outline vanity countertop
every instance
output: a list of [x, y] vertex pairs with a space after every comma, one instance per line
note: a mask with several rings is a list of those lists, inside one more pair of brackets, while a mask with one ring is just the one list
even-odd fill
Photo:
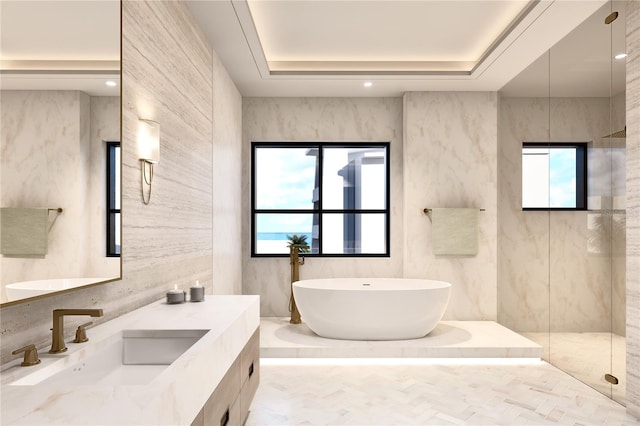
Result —
[[[40, 350], [41, 364], [33, 367], [19, 367], [20, 359], [4, 365], [0, 374], [1, 425], [40, 425], [189, 425], [197, 415], [259, 324], [259, 296], [207, 296], [204, 302], [168, 305], [163, 299], [87, 330], [90, 341], [82, 344], [67, 343], [68, 351], [62, 354], [48, 354], [46, 350]], [[62, 359], [77, 359], [91, 345], [99, 345], [123, 329], [202, 329], [211, 330], [147, 385], [102, 385], [76, 386], [55, 384], [15, 385], [8, 384], [26, 375], [55, 366], [66, 367], [65, 363], [57, 363]]]

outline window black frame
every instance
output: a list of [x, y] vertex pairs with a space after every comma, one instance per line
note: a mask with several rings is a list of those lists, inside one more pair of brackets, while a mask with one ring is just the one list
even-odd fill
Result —
[[120, 229], [116, 229], [115, 222], [115, 215], [121, 213], [121, 209], [116, 209], [116, 197], [120, 198], [120, 194], [115, 194], [115, 168], [116, 164], [115, 159], [115, 147], [120, 148], [121, 145], [119, 141], [108, 141], [106, 144], [106, 227], [106, 257], [121, 257], [121, 245], [118, 252], [115, 242], [116, 240], [116, 232], [120, 232]]
[[[588, 142], [522, 142], [522, 149], [527, 148], [545, 148], [549, 149], [558, 148], [576, 148], [576, 207], [522, 207], [522, 211], [583, 211], [588, 210], [587, 200], [588, 190], [587, 186], [588, 178]], [[523, 177], [521, 175], [521, 183]]]
[[[371, 258], [390, 257], [390, 232], [391, 228], [390, 217], [391, 174], [390, 169], [390, 142], [260, 142], [252, 141], [251, 146], [251, 258], [289, 257], [289, 254], [268, 254], [256, 253], [256, 215], [261, 214], [318, 214], [318, 226], [319, 242], [318, 253], [305, 253], [304, 257], [334, 257], [347, 258], [352, 257]], [[318, 209], [256, 209], [256, 148], [297, 148], [318, 149], [319, 155], [318, 165], [319, 169], [319, 189], [320, 197]], [[322, 205], [323, 168], [323, 151], [324, 147], [335, 148], [385, 148], [385, 171], [386, 175], [385, 204], [385, 209], [324, 209]], [[386, 227], [385, 232], [385, 253], [322, 253], [322, 238], [323, 214], [384, 214]]]

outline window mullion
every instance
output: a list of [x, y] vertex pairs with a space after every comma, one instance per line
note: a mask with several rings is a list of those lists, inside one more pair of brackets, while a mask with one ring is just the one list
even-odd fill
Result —
[[323, 186], [324, 176], [324, 145], [318, 143], [318, 170], [316, 170], [316, 174], [318, 177], [318, 195], [319, 193], [318, 208], [318, 252], [320, 255], [324, 254], [323, 247], [323, 215], [324, 217], [323, 206], [324, 190]]

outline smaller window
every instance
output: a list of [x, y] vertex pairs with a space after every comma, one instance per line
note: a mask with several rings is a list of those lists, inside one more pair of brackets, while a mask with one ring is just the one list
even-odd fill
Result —
[[107, 227], [106, 231], [107, 239], [107, 244], [106, 257], [119, 257], [121, 252], [120, 233], [121, 224], [120, 197], [120, 142], [107, 142], [106, 156], [107, 160], [106, 192], [107, 194], [107, 215], [106, 219]]
[[587, 175], [587, 143], [523, 143], [522, 152], [522, 210], [585, 210], [587, 206]]

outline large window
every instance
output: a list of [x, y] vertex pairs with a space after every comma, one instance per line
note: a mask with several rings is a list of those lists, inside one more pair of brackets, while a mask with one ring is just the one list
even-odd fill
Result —
[[586, 186], [587, 156], [586, 143], [523, 143], [522, 154], [522, 206], [524, 210], [584, 210], [587, 206], [587, 190]]
[[310, 256], [389, 256], [389, 143], [277, 143], [253, 142], [252, 147], [252, 256], [284, 256], [289, 254], [288, 244], [291, 236], [303, 236], [310, 247]]
[[107, 219], [106, 217], [107, 228], [106, 232], [107, 238], [107, 242], [106, 253], [107, 257], [116, 257], [120, 256], [121, 249], [120, 238], [120, 231], [121, 225], [120, 220], [121, 216], [120, 207], [120, 148], [120, 142], [107, 142], [107, 173], [106, 180], [107, 186], [106, 190], [107, 196]]

